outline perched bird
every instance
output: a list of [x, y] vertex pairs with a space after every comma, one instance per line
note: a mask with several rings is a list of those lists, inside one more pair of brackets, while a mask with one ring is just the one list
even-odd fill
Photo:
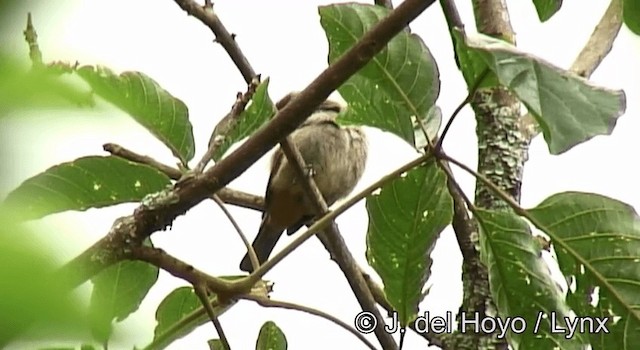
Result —
[[[347, 195], [352, 191], [363, 174], [367, 158], [367, 141], [362, 128], [353, 126], [342, 127], [336, 123], [336, 118], [343, 108], [338, 102], [325, 100], [303, 124], [290, 135], [291, 141], [296, 145], [328, 206]], [[269, 257], [277, 242], [286, 228], [288, 236], [294, 233], [302, 226], [308, 224], [315, 215], [314, 207], [310, 204], [292, 166], [288, 161], [279, 145], [272, 157], [271, 170], [265, 194], [265, 208], [261, 225], [257, 235], [252, 244], [260, 264], [264, 263]], [[254, 271], [249, 257], [246, 253], [240, 264], [240, 269], [247, 272]], [[279, 110], [294, 97], [296, 93], [291, 93], [275, 105]]]

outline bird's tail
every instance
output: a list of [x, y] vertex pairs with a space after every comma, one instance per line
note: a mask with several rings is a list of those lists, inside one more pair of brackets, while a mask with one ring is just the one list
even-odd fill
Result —
[[[262, 222], [262, 223], [258, 233], [252, 244], [252, 246], [257, 256], [259, 263], [262, 264], [268, 259], [276, 244], [283, 232], [283, 229], [275, 228], [270, 225], [266, 224], [266, 220]], [[240, 270], [250, 273], [254, 271], [251, 261], [247, 252], [240, 263]]]

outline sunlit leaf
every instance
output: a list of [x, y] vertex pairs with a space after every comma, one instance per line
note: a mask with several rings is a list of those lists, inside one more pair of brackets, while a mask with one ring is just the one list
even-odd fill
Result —
[[170, 179], [164, 174], [148, 166], [130, 162], [114, 156], [103, 157], [99, 156], [88, 156], [54, 166], [37, 175], [26, 180], [6, 197], [5, 204], [19, 206], [21, 215], [27, 219], [37, 218], [50, 214], [70, 210], [78, 210], [82, 211], [92, 208], [98, 208], [127, 202], [138, 201], [148, 194], [162, 190], [170, 183]]
[[369, 227], [367, 237], [367, 258], [369, 263], [383, 279], [385, 295], [398, 314], [401, 325], [406, 325], [415, 319], [422, 296], [423, 288], [430, 274], [431, 261], [430, 254], [441, 231], [452, 221], [452, 199], [447, 190], [445, 174], [432, 163], [414, 169], [383, 187], [379, 193], [368, 196], [366, 205], [369, 216]]
[[263, 324], [260, 330], [256, 346], [256, 350], [287, 350], [287, 341], [285, 336], [281, 329], [272, 321], [268, 321]]
[[533, 0], [538, 16], [541, 22], [544, 22], [551, 18], [557, 11], [559, 11], [562, 5], [562, 0]]
[[245, 110], [238, 117], [237, 122], [228, 134], [224, 135], [224, 140], [213, 156], [213, 160], [219, 160], [230, 147], [235, 143], [250, 135], [273, 117], [276, 111], [275, 106], [271, 100], [268, 93], [269, 79], [267, 78], [257, 87], [252, 100]]
[[77, 74], [85, 80], [92, 88], [96, 94], [126, 112], [167, 146], [178, 159], [184, 164], [194, 157], [195, 150], [194, 138], [187, 107], [181, 100], [173, 96], [152, 79], [141, 72], [127, 72], [117, 75], [105, 67], [84, 66], [77, 69]]
[[119, 322], [125, 319], [132, 313], [136, 311], [151, 288], [157, 280], [159, 271], [158, 267], [141, 261], [122, 261], [101, 271], [98, 275], [92, 278], [93, 286], [90, 306], [91, 324], [94, 336], [101, 344], [109, 339], [113, 320]]
[[[387, 46], [364, 67], [337, 90], [348, 103], [350, 108], [341, 118], [341, 122], [370, 125], [394, 133], [410, 144], [415, 147], [414, 130], [411, 120], [412, 115], [423, 120], [434, 105], [439, 93], [440, 82], [437, 66], [429, 50], [418, 36], [403, 31], [390, 41]], [[388, 14], [389, 10], [380, 6], [364, 4], [349, 3], [320, 6], [319, 11], [322, 25], [329, 42], [329, 62], [332, 63], [347, 51], [373, 26]]]
[[564, 318], [570, 316], [570, 311], [564, 300], [561, 290], [551, 277], [548, 266], [542, 259], [540, 246], [532, 235], [526, 222], [510, 212], [498, 212], [479, 209], [476, 213], [481, 231], [480, 239], [481, 247], [481, 259], [488, 269], [490, 289], [501, 320], [511, 319], [517, 330], [523, 326], [523, 332], [511, 330], [507, 335], [510, 345], [515, 349], [545, 349], [549, 348], [582, 350], [587, 342], [581, 333], [568, 337], [562, 332], [552, 332], [555, 326], [565, 327]]
[[[502, 41], [481, 35], [466, 39], [466, 47], [458, 52], [466, 52], [471, 61], [466, 65], [471, 71], [466, 73], [467, 81], [479, 75], [483, 69], [488, 67], [495, 75], [501, 84], [512, 90], [525, 105], [538, 122], [551, 153], [559, 154], [598, 135], [607, 135], [611, 133], [616, 124], [618, 117], [624, 113], [626, 106], [625, 93], [621, 90], [612, 90], [592, 85], [581, 77], [556, 67], [541, 59], [519, 51]], [[456, 32], [456, 43], [463, 45], [461, 34]]]
[[[595, 324], [593, 330], [588, 333], [593, 349], [619, 349], [628, 350], [635, 349], [640, 343], [640, 219], [632, 207], [619, 201], [596, 194], [572, 192], [566, 192], [554, 195], [546, 199], [535, 208], [529, 210], [537, 227], [550, 236], [557, 255], [560, 268], [570, 282], [575, 283], [575, 288], [570, 289], [568, 299], [572, 307], [580, 317], [590, 320]], [[597, 328], [596, 317], [602, 319], [606, 318], [606, 329], [609, 333]]]

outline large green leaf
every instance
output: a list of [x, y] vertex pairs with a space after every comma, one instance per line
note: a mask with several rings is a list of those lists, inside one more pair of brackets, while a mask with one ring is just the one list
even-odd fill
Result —
[[502, 41], [478, 34], [473, 40], [469, 38], [464, 43], [460, 32], [455, 32], [456, 40], [460, 52], [470, 60], [466, 66], [472, 70], [464, 75], [467, 81], [479, 75], [482, 70], [488, 67], [497, 77], [501, 85], [505, 86], [512, 90], [527, 107], [540, 126], [551, 153], [560, 154], [578, 144], [586, 141], [597, 135], [611, 134], [617, 120], [627, 107], [623, 90], [612, 90], [594, 86], [579, 76], [556, 67], [541, 59], [518, 51], [513, 47]]
[[382, 188], [379, 194], [369, 196], [366, 203], [369, 219], [369, 227], [367, 237], [367, 258], [369, 263], [382, 278], [385, 293], [390, 303], [397, 311], [401, 325], [406, 325], [416, 318], [423, 287], [429, 277], [431, 264], [430, 254], [440, 233], [452, 221], [452, 207], [453, 203], [446, 186], [446, 176], [435, 164], [431, 163], [412, 170]]
[[140, 261], [123, 261], [105, 269], [92, 278], [93, 288], [90, 307], [91, 324], [95, 338], [102, 343], [106, 342], [110, 336], [112, 323], [114, 319], [119, 322], [127, 318], [131, 313], [135, 312], [150, 289], [157, 281], [159, 270], [156, 266]]
[[36, 69], [28, 70], [28, 64], [5, 52], [0, 47], [0, 118], [4, 116], [11, 110], [23, 108], [76, 108], [80, 106], [91, 106], [95, 104], [93, 97], [88, 90], [61, 78], [49, 69]]
[[562, 0], [533, 0], [538, 16], [541, 22], [544, 22], [551, 18], [557, 11], [559, 11], [562, 5]]
[[636, 34], [640, 36], [640, 1], [636, 0], [624, 0], [623, 7], [623, 18], [624, 22], [631, 31]]
[[[191, 287], [181, 287], [174, 290], [164, 298], [158, 307], [156, 313], [157, 324], [155, 329], [153, 342], [145, 348], [157, 350], [166, 348], [174, 341], [183, 337], [192, 332], [198, 327], [210, 321], [197, 296]], [[217, 304], [215, 296], [211, 296], [210, 300], [214, 306], [214, 312], [219, 316], [225, 312], [237, 302], [235, 301], [230, 301], [223, 305]], [[251, 290], [252, 295], [263, 297], [267, 297], [267, 284], [263, 281], [259, 281]], [[232, 280], [245, 277], [246, 276], [225, 276], [220, 278]]]
[[[192, 287], [179, 287], [165, 297], [156, 310], [156, 318], [157, 324], [154, 331], [154, 340], [166, 337], [167, 341], [163, 345], [159, 344], [153, 349], [162, 349], [172, 341], [178, 339], [186, 335], [197, 327], [205, 323], [207, 319], [206, 315], [201, 308], [198, 317], [193, 318], [193, 325], [180, 332], [171, 332], [171, 328], [182, 322], [196, 310], [203, 306], [195, 293]], [[167, 333], [172, 334], [170, 338], [163, 335]]]
[[70, 210], [83, 210], [108, 206], [126, 202], [138, 201], [148, 194], [162, 190], [171, 181], [166, 175], [148, 166], [130, 162], [117, 157], [90, 156], [77, 159], [71, 162], [56, 165], [37, 175], [24, 181], [20, 186], [10, 193], [4, 203], [18, 206], [21, 211], [20, 215], [27, 219], [37, 218], [50, 214]]
[[177, 158], [184, 164], [193, 158], [195, 151], [194, 139], [187, 107], [181, 100], [173, 96], [165, 90], [155, 81], [141, 72], [127, 72], [117, 75], [105, 67], [84, 66], [77, 69], [77, 74], [85, 80], [92, 88], [96, 94], [132, 116], [138, 122], [168, 147]]
[[[370, 62], [338, 89], [343, 98], [349, 103], [349, 109], [340, 119], [345, 123], [366, 124], [394, 133], [415, 147], [415, 143], [411, 117], [426, 118], [429, 111], [434, 105], [439, 93], [440, 82], [437, 66], [429, 50], [418, 36], [403, 31], [390, 41], [384, 50], [375, 56]], [[329, 62], [332, 63], [347, 51], [373, 26], [388, 14], [389, 10], [380, 6], [350, 3], [351, 4], [337, 4], [319, 7], [321, 22], [329, 42]]]
[[231, 146], [235, 143], [250, 135], [273, 117], [276, 111], [275, 106], [269, 96], [268, 91], [269, 80], [267, 77], [257, 88], [250, 103], [245, 110], [238, 117], [230, 131], [225, 135], [216, 135], [218, 127], [214, 132], [214, 137], [225, 137], [221, 145], [213, 155], [213, 160], [218, 161]]
[[260, 330], [258, 338], [256, 345], [256, 350], [287, 350], [287, 341], [285, 336], [281, 329], [272, 321], [268, 321], [263, 324]]
[[[580, 333], [567, 338], [565, 333], [551, 331], [556, 327], [564, 326], [564, 317], [568, 317], [570, 313], [560, 289], [552, 279], [548, 268], [542, 259], [540, 246], [530, 232], [528, 224], [511, 212], [498, 212], [478, 209], [477, 216], [480, 228], [481, 258], [488, 270], [491, 293], [497, 307], [499, 316], [502, 320], [517, 319], [525, 320], [519, 324], [525, 326], [524, 332], [510, 332], [506, 334], [513, 349], [583, 349], [587, 341]], [[519, 325], [514, 320], [513, 325]]]
[[[640, 219], [632, 207], [616, 200], [595, 194], [571, 192], [566, 192], [551, 196], [529, 211], [535, 225], [550, 236], [557, 255], [560, 268], [566, 277], [576, 285], [569, 292], [569, 301], [574, 310], [581, 317], [608, 317], [606, 325], [610, 334], [604, 333], [601, 328], [599, 332], [588, 332], [594, 349], [621, 349], [626, 350], [637, 349], [640, 344]], [[594, 293], [597, 286], [597, 295]]]

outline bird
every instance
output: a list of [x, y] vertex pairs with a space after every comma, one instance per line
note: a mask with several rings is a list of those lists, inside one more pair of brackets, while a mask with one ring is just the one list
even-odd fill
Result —
[[[334, 100], [325, 100], [316, 109], [299, 127], [290, 134], [290, 139], [300, 152], [308, 170], [328, 206], [351, 193], [362, 176], [366, 165], [368, 150], [368, 143], [364, 130], [358, 126], [340, 126], [335, 119], [346, 108]], [[292, 165], [288, 161], [279, 145], [272, 157], [270, 174], [265, 193], [265, 206], [260, 227], [252, 245], [260, 264], [264, 263], [269, 257], [282, 234], [286, 230], [288, 235], [292, 235], [304, 225], [308, 225], [315, 216], [314, 207], [308, 199]], [[240, 270], [250, 273], [254, 270], [247, 252], [240, 263]], [[277, 109], [283, 108], [298, 93], [289, 93], [276, 104]]]

